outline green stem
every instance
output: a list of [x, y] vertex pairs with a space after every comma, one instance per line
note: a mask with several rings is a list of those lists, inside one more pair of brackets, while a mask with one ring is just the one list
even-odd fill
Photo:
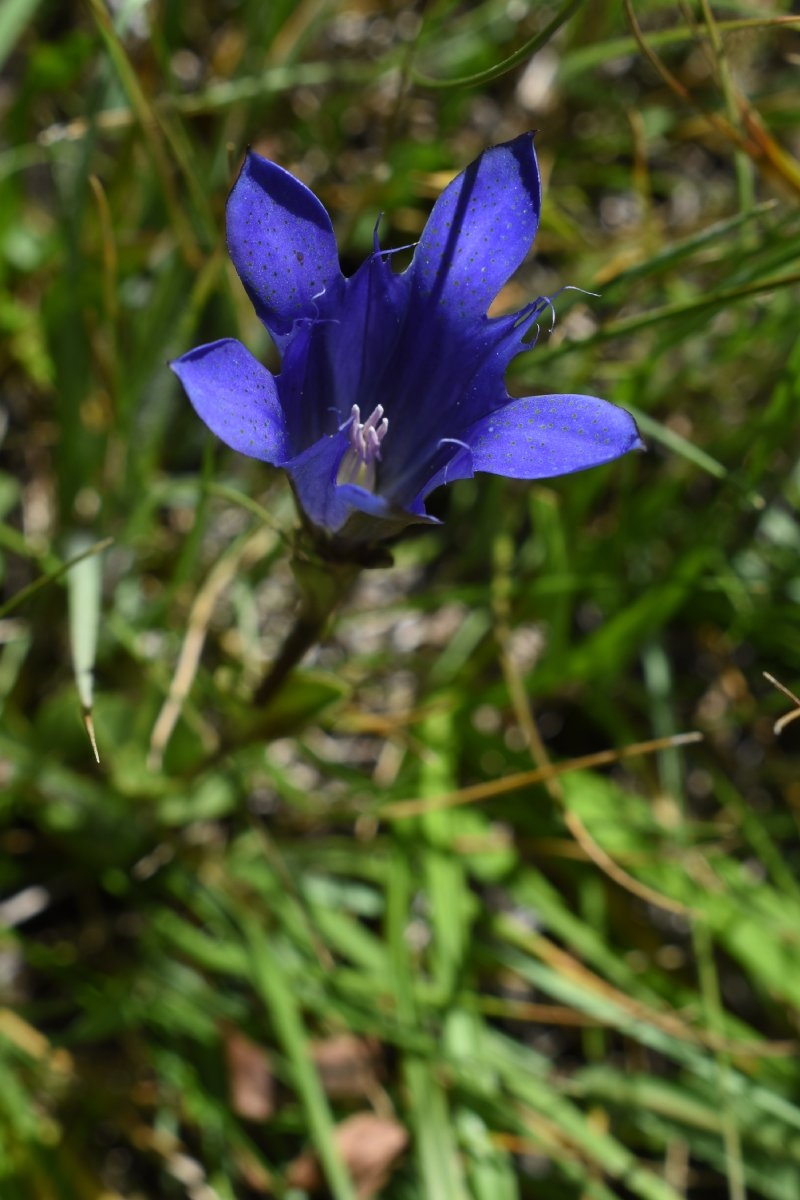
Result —
[[291, 563], [301, 596], [300, 609], [290, 632], [266, 676], [257, 687], [251, 702], [255, 708], [261, 708], [275, 696], [289, 675], [310, 648], [321, 639], [330, 620], [351, 589], [359, 573], [360, 565], [351, 563], [331, 563], [299, 552]]
[[253, 694], [252, 703], [255, 708], [262, 708], [275, 696], [289, 675], [305, 654], [322, 636], [329, 615], [321, 618], [308, 614], [303, 607], [272, 666]]

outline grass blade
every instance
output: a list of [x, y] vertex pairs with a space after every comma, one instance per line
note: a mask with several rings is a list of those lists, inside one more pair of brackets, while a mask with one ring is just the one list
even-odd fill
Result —
[[94, 672], [101, 607], [102, 585], [102, 574], [100, 554], [97, 547], [81, 545], [85, 539], [75, 538], [72, 544], [78, 555], [66, 575], [68, 598], [70, 644], [73, 669], [84, 722], [96, 762], [100, 763], [92, 716], [94, 684]]

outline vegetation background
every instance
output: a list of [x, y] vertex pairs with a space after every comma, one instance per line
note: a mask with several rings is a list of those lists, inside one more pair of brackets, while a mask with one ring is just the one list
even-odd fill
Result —
[[[264, 0], [5, 0], [0, 9], [0, 369], [2, 377], [0, 688], [0, 1194], [13, 1199], [332, 1197], [401, 1200], [797, 1199], [800, 1194], [800, 721], [776, 735], [772, 722], [793, 705], [762, 678], [765, 669], [796, 690], [800, 669], [800, 347], [796, 344], [800, 298], [800, 21], [788, 0], [592, 2]], [[650, 450], [589, 473], [531, 485], [483, 476], [437, 494], [442, 527], [400, 541], [392, 568], [366, 571], [328, 635], [264, 712], [246, 702], [289, 629], [295, 594], [288, 564], [293, 507], [283, 478], [222, 448], [199, 423], [164, 363], [199, 342], [234, 334], [274, 365], [276, 360], [224, 253], [225, 195], [248, 142], [307, 181], [333, 212], [346, 270], [367, 254], [379, 211], [384, 246], [413, 243], [440, 188], [486, 146], [536, 126], [546, 198], [536, 252], [500, 298], [507, 309], [568, 283], [600, 294], [559, 294], [555, 329], [511, 369], [512, 392], [587, 390], [632, 409]], [[92, 708], [100, 765], [80, 719]]]

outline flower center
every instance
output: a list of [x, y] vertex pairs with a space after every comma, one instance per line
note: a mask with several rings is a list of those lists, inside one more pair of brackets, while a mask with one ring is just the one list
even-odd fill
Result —
[[350, 447], [346, 450], [339, 467], [336, 480], [337, 484], [356, 484], [370, 492], [374, 492], [376, 479], [376, 463], [381, 460], [381, 444], [388, 430], [388, 420], [384, 415], [383, 405], [378, 405], [367, 419], [362, 424], [359, 405], [353, 405], [349, 422]]

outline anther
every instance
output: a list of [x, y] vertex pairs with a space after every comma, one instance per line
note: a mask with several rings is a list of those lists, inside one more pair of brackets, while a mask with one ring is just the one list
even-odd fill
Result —
[[369, 491], [374, 491], [376, 479], [376, 463], [381, 461], [381, 444], [388, 430], [388, 420], [384, 415], [384, 407], [378, 404], [366, 421], [362, 422], [359, 405], [353, 404], [349, 423], [349, 432], [350, 447], [342, 458], [337, 475], [337, 484], [355, 483]]
[[380, 445], [388, 430], [388, 419], [384, 417], [384, 408], [379, 403], [365, 422], [361, 422], [359, 405], [355, 404], [351, 408], [350, 439], [351, 445], [361, 461], [367, 464], [380, 460]]

